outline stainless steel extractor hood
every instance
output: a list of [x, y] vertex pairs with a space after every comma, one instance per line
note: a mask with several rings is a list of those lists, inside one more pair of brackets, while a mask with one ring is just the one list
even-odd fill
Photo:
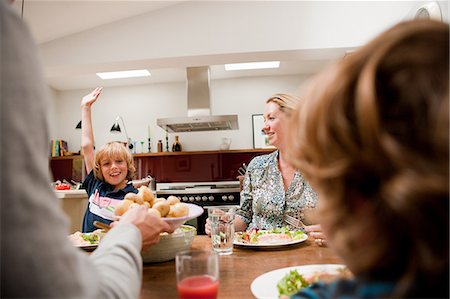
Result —
[[157, 125], [159, 126], [168, 132], [192, 132], [205, 131], [228, 130], [235, 130], [239, 128], [237, 115], [211, 115], [210, 102], [210, 74], [209, 67], [205, 67], [190, 67], [186, 69], [187, 79], [187, 99], [188, 117], [178, 117], [157, 119]]

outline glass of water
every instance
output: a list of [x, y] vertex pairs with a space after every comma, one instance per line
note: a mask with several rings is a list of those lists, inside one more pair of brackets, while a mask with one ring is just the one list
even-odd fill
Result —
[[221, 255], [225, 255], [232, 254], [233, 250], [234, 233], [235, 231], [234, 225], [235, 217], [236, 207], [230, 206], [215, 206], [211, 207], [208, 207], [208, 216], [210, 224], [211, 230], [211, 234], [212, 246], [214, 251]]

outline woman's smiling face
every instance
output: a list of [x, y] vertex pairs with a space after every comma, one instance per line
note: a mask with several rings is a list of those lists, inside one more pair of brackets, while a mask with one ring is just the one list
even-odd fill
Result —
[[285, 142], [286, 131], [288, 123], [286, 114], [280, 110], [280, 106], [276, 103], [270, 102], [265, 105], [264, 114], [264, 130], [268, 136], [270, 144], [278, 148], [282, 147]]

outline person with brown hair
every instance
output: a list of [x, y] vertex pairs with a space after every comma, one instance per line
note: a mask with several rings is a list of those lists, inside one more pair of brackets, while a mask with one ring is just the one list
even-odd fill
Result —
[[354, 275], [353, 280], [340, 280], [330, 284], [320, 283], [304, 289], [291, 298], [364, 298], [405, 297], [448, 298], [449, 290], [449, 24], [430, 21], [411, 21], [398, 24], [380, 35], [365, 46], [318, 76], [306, 94], [306, 101], [293, 113], [291, 131], [289, 159], [303, 174], [320, 196], [318, 207], [321, 225], [329, 246], [337, 252]]

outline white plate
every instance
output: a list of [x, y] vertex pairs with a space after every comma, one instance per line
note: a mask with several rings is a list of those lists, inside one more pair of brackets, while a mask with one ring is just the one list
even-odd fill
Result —
[[196, 218], [201, 215], [204, 211], [205, 210], [201, 207], [197, 205], [188, 203], [184, 203], [189, 207], [189, 212], [187, 216], [180, 217], [174, 218], [160, 218], [163, 220], [174, 225], [175, 229], [179, 227], [187, 221]]
[[86, 251], [91, 251], [95, 250], [98, 246], [98, 244], [91, 244], [89, 245], [75, 245], [75, 247], [77, 247]]
[[[77, 247], [86, 251], [91, 251], [95, 250], [98, 246], [98, 244], [99, 242], [92, 243], [84, 242], [88, 244], [77, 244], [72, 240], [71, 240], [73, 237], [74, 239], [77, 234], [82, 234], [80, 232], [76, 232], [67, 237], [73, 246]], [[90, 235], [93, 233], [85, 233], [82, 235]], [[77, 237], [77, 241], [79, 240]], [[104, 234], [100, 235], [103, 236], [103, 235]]]
[[345, 265], [339, 264], [316, 264], [314, 265], [310, 265], [298, 266], [283, 268], [271, 271], [261, 275], [254, 279], [251, 285], [251, 291], [256, 298], [261, 299], [274, 299], [279, 298], [278, 295], [277, 283], [287, 274], [292, 270], [296, 270], [303, 275], [307, 274], [311, 274], [315, 272], [324, 272], [333, 274], [338, 272], [338, 270], [345, 268]]
[[[256, 249], [272, 249], [293, 245], [298, 244], [308, 239], [308, 235], [305, 234], [301, 239], [289, 241], [284, 242], [280, 243], [269, 244], [265, 243], [260, 244], [256, 243], [257, 244], [244, 243], [237, 240], [236, 236], [235, 239], [233, 243], [234, 245], [239, 246]], [[237, 236], [238, 232], [234, 235]]]

